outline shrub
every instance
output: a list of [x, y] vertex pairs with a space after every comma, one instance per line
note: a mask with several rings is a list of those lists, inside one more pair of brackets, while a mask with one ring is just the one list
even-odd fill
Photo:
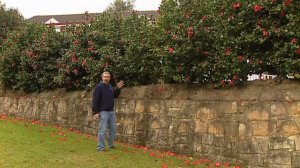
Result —
[[46, 28], [44, 25], [28, 24], [16, 31], [10, 32], [8, 39], [4, 43], [4, 49], [1, 54], [1, 60], [0, 64], [1, 74], [1, 80], [5, 87], [12, 89], [21, 89], [27, 91], [41, 91], [47, 89], [51, 89], [56, 87], [53, 79], [57, 74], [58, 70], [56, 66], [56, 59], [60, 57], [61, 45], [60, 41], [62, 40], [61, 37], [56, 34], [55, 30], [51, 28]]

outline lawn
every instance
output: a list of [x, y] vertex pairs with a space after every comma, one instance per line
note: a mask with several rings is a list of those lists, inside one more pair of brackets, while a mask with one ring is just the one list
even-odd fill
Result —
[[39, 168], [93, 168], [147, 168], [172, 168], [195, 167], [199, 168], [210, 167], [235, 167], [233, 166], [229, 166], [228, 163], [213, 163], [208, 159], [198, 159], [186, 156], [180, 156], [170, 152], [162, 152], [144, 147], [137, 146], [119, 143], [116, 144], [116, 149], [112, 149], [105, 152], [96, 152], [96, 137], [90, 135], [82, 134], [72, 129], [67, 130], [57, 126], [52, 126], [36, 121], [31, 121], [20, 118], [8, 117], [5, 115], [0, 115], [0, 168], [30, 168], [34, 167]]

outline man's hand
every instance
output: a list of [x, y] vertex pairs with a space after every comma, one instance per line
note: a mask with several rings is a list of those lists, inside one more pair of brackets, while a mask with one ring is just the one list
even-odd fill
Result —
[[124, 81], [122, 80], [117, 83], [117, 88], [121, 89], [124, 85]]
[[99, 119], [99, 113], [93, 115], [93, 120], [95, 120]]

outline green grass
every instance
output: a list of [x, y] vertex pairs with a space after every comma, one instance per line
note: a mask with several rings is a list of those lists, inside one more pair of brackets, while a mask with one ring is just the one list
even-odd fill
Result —
[[[125, 144], [117, 143], [116, 148], [105, 152], [97, 152], [95, 137], [78, 133], [78, 132], [66, 130], [59, 127], [45, 125], [39, 122], [26, 121], [22, 119], [14, 118], [7, 118], [0, 115], [0, 167], [3, 168], [59, 168], [95, 168], [148, 168], [168, 168], [172, 167], [176, 168], [185, 167], [208, 167], [209, 163], [204, 163], [195, 165], [190, 163], [198, 161], [192, 158], [175, 155], [176, 156], [171, 156], [172, 154], [149, 149], [144, 149]], [[189, 166], [184, 162], [190, 162]], [[212, 162], [210, 165], [214, 165]]]

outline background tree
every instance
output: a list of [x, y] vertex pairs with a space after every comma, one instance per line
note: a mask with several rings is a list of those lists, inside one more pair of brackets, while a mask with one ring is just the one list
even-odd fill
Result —
[[21, 15], [17, 9], [11, 8], [6, 8], [6, 5], [1, 3], [1, 0], [0, 3], [0, 44], [1, 44], [3, 39], [6, 38], [7, 32], [12, 30], [14, 29], [24, 20], [22, 15]]
[[105, 11], [108, 12], [122, 12], [120, 13], [127, 11], [133, 10], [134, 8], [134, 4], [135, 0], [114, 0], [107, 8]]

